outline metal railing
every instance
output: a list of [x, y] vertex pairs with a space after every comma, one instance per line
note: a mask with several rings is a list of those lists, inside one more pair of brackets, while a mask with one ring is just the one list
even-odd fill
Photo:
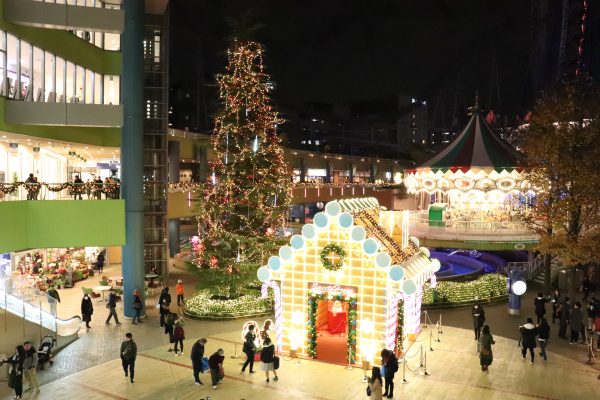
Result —
[[96, 183], [92, 182], [78, 183], [69, 182], [61, 183], [54, 183], [40, 182], [36, 183], [20, 182], [15, 182], [11, 183], [0, 183], [0, 201], [31, 200], [86, 200], [115, 199], [119, 198], [121, 185], [118, 183]]
[[63, 336], [67, 336], [78, 332], [81, 324], [81, 318], [76, 316], [67, 320], [63, 320], [57, 317], [57, 300], [48, 295], [44, 292], [34, 287], [24, 275], [18, 278], [4, 277], [0, 279], [0, 308], [3, 308], [15, 315], [49, 330], [58, 335]]
[[517, 268], [522, 270], [524, 274], [524, 278], [528, 281], [533, 280], [538, 274], [543, 266], [544, 262], [544, 254], [539, 254], [534, 260], [527, 262], [509, 262], [505, 268], [505, 271], [501, 271], [503, 272]]
[[489, 234], [532, 233], [527, 224], [523, 221], [493, 221], [475, 220], [447, 219], [440, 224], [441, 226], [431, 226], [427, 212], [414, 211], [410, 213], [410, 224], [417, 229], [438, 229], [458, 233], [481, 234]]

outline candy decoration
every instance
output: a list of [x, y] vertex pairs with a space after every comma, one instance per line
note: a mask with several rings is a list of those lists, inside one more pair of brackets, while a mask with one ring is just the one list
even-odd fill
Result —
[[402, 300], [402, 294], [396, 294], [389, 297], [387, 306], [388, 310], [388, 316], [386, 328], [386, 349], [394, 351], [396, 344], [396, 338], [398, 323], [398, 303], [401, 298]]

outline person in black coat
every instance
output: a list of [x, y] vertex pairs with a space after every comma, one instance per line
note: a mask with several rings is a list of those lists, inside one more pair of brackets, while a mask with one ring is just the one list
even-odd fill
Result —
[[532, 318], [527, 318], [526, 322], [527, 323], [520, 327], [521, 339], [522, 354], [522, 358], [525, 359], [526, 357], [527, 350], [529, 350], [531, 358], [530, 364], [534, 364], [534, 350], [536, 347], [536, 337], [538, 333], [538, 328], [534, 326]]
[[472, 314], [473, 324], [475, 336], [475, 340], [479, 340], [480, 334], [485, 321], [485, 312], [482, 306], [477, 302], [472, 309]]
[[256, 349], [255, 346], [256, 335], [254, 331], [254, 325], [249, 325], [248, 330], [245, 336], [245, 341], [243, 347], [243, 352], [246, 354], [247, 358], [240, 372], [245, 372], [246, 367], [249, 365], [249, 372], [254, 374], [254, 357]]
[[105, 262], [105, 257], [103, 253], [99, 253], [97, 257], [96, 266], [98, 270], [98, 273], [102, 273]]
[[558, 310], [556, 311], [560, 318], [559, 323], [559, 337], [563, 339], [567, 339], [566, 335], [566, 331], [570, 318], [571, 308], [570, 301], [569, 297], [565, 297], [564, 301], [560, 305]]
[[192, 361], [193, 373], [194, 380], [196, 385], [203, 385], [199, 377], [199, 373], [204, 373], [202, 366], [202, 361], [204, 357], [205, 346], [207, 339], [201, 337], [192, 347], [190, 356]]
[[23, 364], [26, 358], [26, 353], [23, 345], [17, 345], [15, 353], [10, 359], [0, 360], [0, 366], [4, 362], [10, 363], [11, 365], [9, 372], [9, 386], [15, 390], [15, 395], [14, 399], [21, 399], [22, 394], [23, 390], [22, 384], [23, 376], [24, 371]]
[[165, 287], [161, 292], [159, 299], [160, 313], [160, 326], [163, 327], [165, 323], [165, 318], [170, 312], [171, 296], [169, 293], [169, 288]]
[[545, 363], [547, 360], [546, 347], [550, 337], [550, 327], [546, 319], [542, 318], [541, 322], [538, 328], [539, 335], [538, 336], [538, 340], [540, 344], [540, 352], [539, 354], [543, 359]]
[[82, 319], [86, 324], [86, 328], [89, 329], [91, 328], [89, 324], [91, 321], [91, 317], [93, 313], [93, 305], [91, 299], [87, 293], [85, 293], [81, 302], [81, 309]]
[[535, 322], [539, 325], [542, 319], [545, 315], [546, 311], [545, 307], [545, 303], [549, 301], [549, 299], [544, 297], [542, 293], [540, 292], [539, 292], [534, 300], [534, 303], [535, 313], [537, 317], [537, 322]]
[[396, 357], [392, 351], [385, 349], [384, 348], [381, 352], [382, 365], [385, 367], [385, 372], [384, 376], [385, 380], [385, 390], [382, 396], [389, 398], [393, 398], [394, 383], [393, 381], [395, 372], [397, 372], [398, 368], [398, 361]]

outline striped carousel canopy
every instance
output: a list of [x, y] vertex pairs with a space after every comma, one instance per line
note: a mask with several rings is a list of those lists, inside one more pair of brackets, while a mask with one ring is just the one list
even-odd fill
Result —
[[434, 172], [440, 171], [444, 173], [449, 170], [453, 172], [461, 171], [465, 173], [473, 168], [478, 169], [501, 172], [503, 169], [509, 172], [518, 168], [522, 156], [507, 143], [493, 132], [481, 115], [481, 110], [477, 104], [471, 108], [472, 115], [467, 125], [451, 144], [440, 153], [422, 165], [417, 169], [430, 169]]

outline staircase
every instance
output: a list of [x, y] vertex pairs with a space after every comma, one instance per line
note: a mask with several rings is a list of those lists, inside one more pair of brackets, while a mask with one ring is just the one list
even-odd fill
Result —
[[409, 241], [409, 246], [403, 250], [400, 246], [379, 224], [374, 214], [378, 213], [378, 209], [361, 209], [363, 210], [353, 212], [354, 221], [365, 228], [370, 235], [375, 237], [390, 256], [395, 264], [403, 264], [412, 256], [417, 253], [418, 249], [413, 243]]
[[40, 327], [44, 328], [58, 336], [66, 337], [75, 335], [75, 339], [80, 328], [81, 319], [78, 315], [66, 320], [61, 319], [56, 316], [56, 307], [57, 301], [43, 292], [30, 285], [28, 281], [24, 279], [5, 278], [0, 278], [0, 308], [5, 310], [11, 314]]

